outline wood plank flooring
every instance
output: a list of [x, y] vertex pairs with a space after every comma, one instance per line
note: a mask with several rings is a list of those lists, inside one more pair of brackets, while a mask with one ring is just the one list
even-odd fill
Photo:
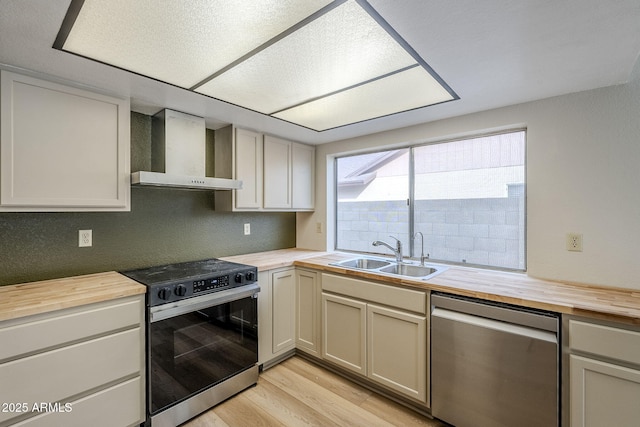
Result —
[[257, 385], [228, 400], [186, 423], [181, 427], [209, 427], [284, 426], [288, 427], [311, 426], [407, 426], [446, 427], [447, 425], [436, 420], [432, 420], [299, 357], [293, 357], [262, 373]]

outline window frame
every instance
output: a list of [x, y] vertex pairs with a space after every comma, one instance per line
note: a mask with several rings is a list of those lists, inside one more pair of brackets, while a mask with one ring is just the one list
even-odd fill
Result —
[[409, 250], [404, 254], [405, 258], [416, 259], [420, 257], [419, 249], [415, 250], [415, 207], [416, 203], [415, 196], [415, 149], [422, 147], [495, 136], [523, 132], [523, 174], [524, 178], [523, 187], [523, 225], [522, 234], [523, 244], [522, 248], [523, 254], [523, 269], [447, 260], [436, 259], [432, 262], [449, 265], [455, 265], [494, 270], [514, 272], [527, 272], [527, 266], [527, 131], [527, 127], [513, 127], [491, 132], [469, 134], [464, 136], [438, 139], [430, 141], [401, 146], [381, 146], [376, 149], [341, 155], [337, 154], [333, 159], [334, 178], [333, 183], [333, 194], [334, 232], [333, 245], [335, 251], [369, 254], [380, 257], [379, 253], [339, 248], [338, 205], [339, 192], [338, 185], [338, 161], [343, 158], [385, 152], [385, 151], [408, 150], [408, 192], [409, 196], [407, 200], [408, 206], [408, 220]]

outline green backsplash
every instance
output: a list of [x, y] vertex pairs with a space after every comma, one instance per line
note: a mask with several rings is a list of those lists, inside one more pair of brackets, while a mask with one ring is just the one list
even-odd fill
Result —
[[[144, 187], [132, 187], [131, 212], [0, 213], [0, 285], [18, 283], [112, 270], [123, 270], [161, 264], [285, 248], [295, 247], [295, 213], [259, 213], [215, 212], [213, 192]], [[132, 170], [148, 170], [150, 162], [150, 117], [132, 112], [131, 120], [132, 132]], [[91, 229], [93, 233], [93, 247], [78, 248], [78, 232], [82, 229]], [[251, 223], [251, 235], [243, 236], [244, 223]]]

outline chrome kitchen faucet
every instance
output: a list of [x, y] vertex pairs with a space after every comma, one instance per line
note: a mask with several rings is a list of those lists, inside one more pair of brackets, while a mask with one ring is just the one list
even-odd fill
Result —
[[388, 236], [396, 240], [396, 246], [395, 248], [389, 244], [383, 241], [377, 240], [372, 243], [373, 246], [377, 246], [382, 245], [392, 250], [394, 253], [396, 260], [397, 263], [402, 263], [403, 261], [402, 248], [402, 244], [400, 240], [395, 237], [391, 236]]

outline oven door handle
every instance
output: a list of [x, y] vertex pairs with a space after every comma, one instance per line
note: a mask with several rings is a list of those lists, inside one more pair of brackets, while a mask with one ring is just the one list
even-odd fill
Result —
[[253, 296], [260, 291], [259, 284], [252, 284], [200, 296], [165, 304], [159, 306], [151, 307], [149, 311], [150, 315], [149, 322], [152, 323], [169, 318], [214, 306]]

